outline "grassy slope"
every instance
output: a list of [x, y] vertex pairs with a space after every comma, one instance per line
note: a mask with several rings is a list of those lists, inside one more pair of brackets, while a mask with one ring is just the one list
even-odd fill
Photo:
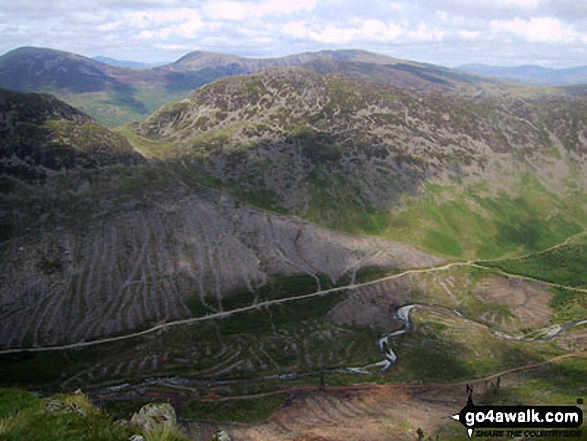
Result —
[[[486, 262], [479, 263], [490, 268], [496, 268], [512, 274], [518, 274], [541, 280], [571, 287], [587, 288], [587, 276], [584, 271], [587, 266], [587, 237], [583, 235], [575, 237], [566, 244], [551, 250], [515, 259], [497, 260]], [[555, 310], [554, 321], [561, 322], [587, 317], [587, 297], [584, 292], [558, 287], [552, 288], [553, 296], [550, 306]]]
[[481, 265], [498, 268], [509, 273], [518, 274], [531, 277], [542, 280], [572, 287], [587, 287], [587, 274], [584, 272], [587, 267], [587, 236], [576, 236], [565, 245], [556, 248], [542, 253], [538, 253], [524, 257], [515, 259], [498, 260], [486, 262], [480, 262]]
[[108, 127], [117, 127], [135, 121], [140, 121], [167, 103], [178, 101], [186, 97], [190, 91], [169, 91], [162, 85], [151, 85], [144, 83], [139, 83], [128, 91], [120, 92], [111, 90], [107, 91], [75, 94], [71, 93], [54, 93], [58, 98], [90, 115]]
[[563, 198], [549, 191], [533, 175], [525, 175], [511, 195], [502, 193], [497, 196], [492, 195], [481, 186], [477, 188], [469, 187], [463, 191], [457, 187], [444, 187], [428, 184], [421, 199], [409, 198], [406, 202], [406, 208], [398, 213], [390, 215], [385, 236], [394, 239], [408, 241], [436, 253], [463, 258], [489, 258], [538, 251], [562, 242], [568, 237], [583, 230], [587, 223], [587, 214], [581, 207], [585, 202], [585, 196], [580, 194]]
[[[565, 196], [557, 194], [545, 187], [535, 175], [527, 174], [521, 177], [515, 187], [494, 195], [490, 183], [465, 186], [456, 182], [449, 185], [425, 184], [420, 195], [404, 195], [400, 206], [389, 212], [376, 211], [364, 203], [359, 196], [353, 196], [353, 190], [341, 175], [333, 172], [332, 176], [308, 176], [305, 180], [310, 191], [310, 198], [302, 217], [329, 228], [355, 234], [375, 235], [413, 244], [430, 252], [450, 257], [468, 259], [474, 258], [485, 259], [519, 255], [539, 251], [564, 241], [570, 236], [582, 232], [587, 225], [587, 196], [570, 187]], [[274, 193], [260, 181], [257, 188], [246, 190], [241, 186], [216, 179], [206, 171], [206, 159], [192, 156], [188, 162], [168, 162], [170, 169], [189, 185], [205, 185], [223, 190], [243, 201], [264, 209], [287, 214]], [[148, 156], [169, 161], [175, 149], [160, 141], [154, 141], [134, 134], [126, 127], [119, 131], [130, 139], [134, 146]]]
[[[171, 431], [145, 434], [138, 430], [125, 425], [116, 424], [112, 417], [100, 411], [83, 394], [58, 395], [48, 398], [39, 398], [26, 391], [18, 389], [0, 389], [0, 439], [15, 441], [25, 440], [30, 441], [105, 441], [129, 439], [133, 434], [142, 434], [147, 441], [181, 441], [186, 439], [178, 433]], [[65, 406], [74, 405], [81, 407], [87, 415], [83, 416], [75, 412], [50, 412], [47, 408], [48, 403], [56, 398]]]

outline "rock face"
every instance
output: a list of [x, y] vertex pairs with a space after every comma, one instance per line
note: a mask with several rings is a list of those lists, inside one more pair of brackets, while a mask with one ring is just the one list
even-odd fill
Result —
[[146, 432], [151, 432], [163, 429], [172, 430], [176, 428], [177, 422], [177, 417], [174, 409], [169, 403], [152, 403], [144, 406], [136, 413], [131, 417], [131, 424], [139, 427]]
[[82, 393], [75, 393], [72, 397], [68, 398], [64, 401], [64, 399], [54, 398], [48, 402], [46, 408], [48, 412], [53, 413], [59, 414], [68, 413], [73, 413], [78, 415], [82, 417], [86, 417], [88, 413], [87, 408], [89, 407], [88, 402], [85, 397]]

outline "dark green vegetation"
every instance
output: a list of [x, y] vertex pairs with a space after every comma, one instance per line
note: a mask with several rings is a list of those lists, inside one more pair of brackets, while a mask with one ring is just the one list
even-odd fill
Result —
[[575, 291], [558, 287], [551, 289], [554, 293], [551, 303], [551, 305], [555, 311], [553, 322], [564, 322], [572, 320], [584, 319], [587, 315], [587, 297], [585, 291]]
[[270, 396], [258, 399], [250, 399], [220, 402], [192, 402], [185, 413], [186, 418], [197, 420], [209, 420], [223, 422], [252, 423], [259, 423], [264, 421], [270, 416], [272, 412], [282, 406], [285, 401], [283, 397], [277, 396], [272, 397]]
[[550, 250], [515, 259], [478, 262], [484, 266], [498, 268], [509, 273], [527, 276], [541, 280], [567, 286], [583, 288], [587, 287], [587, 274], [585, 270], [587, 267], [587, 237], [583, 235], [572, 239], [570, 242]]
[[39, 94], [22, 94], [0, 89], [0, 112], [9, 116], [0, 128], [0, 167], [2, 187], [10, 190], [15, 180], [44, 182], [48, 175], [74, 169], [94, 169], [119, 163], [128, 165], [141, 163], [142, 159], [125, 138], [112, 132], [81, 112], [49, 95]]
[[[67, 395], [59, 394], [49, 398], [39, 398], [26, 391], [17, 389], [0, 389], [0, 439], [14, 441], [35, 440], [52, 441], [107, 441], [128, 439], [134, 434], [142, 434], [147, 441], [181, 441], [186, 439], [178, 433], [171, 431], [146, 434], [135, 428], [115, 423], [113, 418], [97, 409], [83, 394], [75, 394]], [[65, 410], [69, 406], [80, 411], [49, 410], [49, 404], [53, 401], [58, 401]]]

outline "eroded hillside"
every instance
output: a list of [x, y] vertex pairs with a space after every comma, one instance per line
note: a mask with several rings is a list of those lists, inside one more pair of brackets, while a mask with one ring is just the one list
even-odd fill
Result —
[[316, 290], [335, 284], [345, 277], [344, 283], [350, 283], [361, 270], [380, 268], [408, 268], [434, 265], [442, 261], [407, 245], [374, 238], [354, 237], [326, 230], [304, 221], [270, 214], [239, 205], [228, 197], [206, 191], [187, 196], [168, 194], [169, 200], [149, 209], [134, 210], [110, 220], [91, 222], [83, 229], [61, 229], [40, 235], [32, 234], [3, 243], [1, 251], [3, 266], [0, 296], [0, 341], [4, 348], [70, 343], [124, 333], [151, 325], [201, 314], [231, 309], [230, 296], [238, 291], [251, 293], [249, 304], [259, 301], [257, 291], [274, 283], [275, 277], [307, 276], [308, 282]]

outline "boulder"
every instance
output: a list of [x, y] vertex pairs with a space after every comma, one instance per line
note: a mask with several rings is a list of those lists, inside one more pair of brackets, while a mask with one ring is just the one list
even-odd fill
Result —
[[216, 434], [212, 437], [211, 441], [231, 441], [231, 439], [225, 430], [220, 430], [215, 433]]
[[64, 405], [62, 401], [58, 399], [52, 399], [47, 405], [47, 409], [49, 412], [56, 413], [63, 411], [64, 407]]
[[177, 423], [177, 417], [174, 409], [169, 403], [151, 403], [142, 407], [139, 412], [134, 414], [131, 419], [131, 424], [139, 427], [146, 432], [155, 431], [163, 428], [170, 429], [176, 429]]
[[63, 412], [66, 413], [74, 413], [79, 415], [83, 417], [87, 417], [87, 413], [82, 406], [76, 403], [72, 403], [65, 408]]

